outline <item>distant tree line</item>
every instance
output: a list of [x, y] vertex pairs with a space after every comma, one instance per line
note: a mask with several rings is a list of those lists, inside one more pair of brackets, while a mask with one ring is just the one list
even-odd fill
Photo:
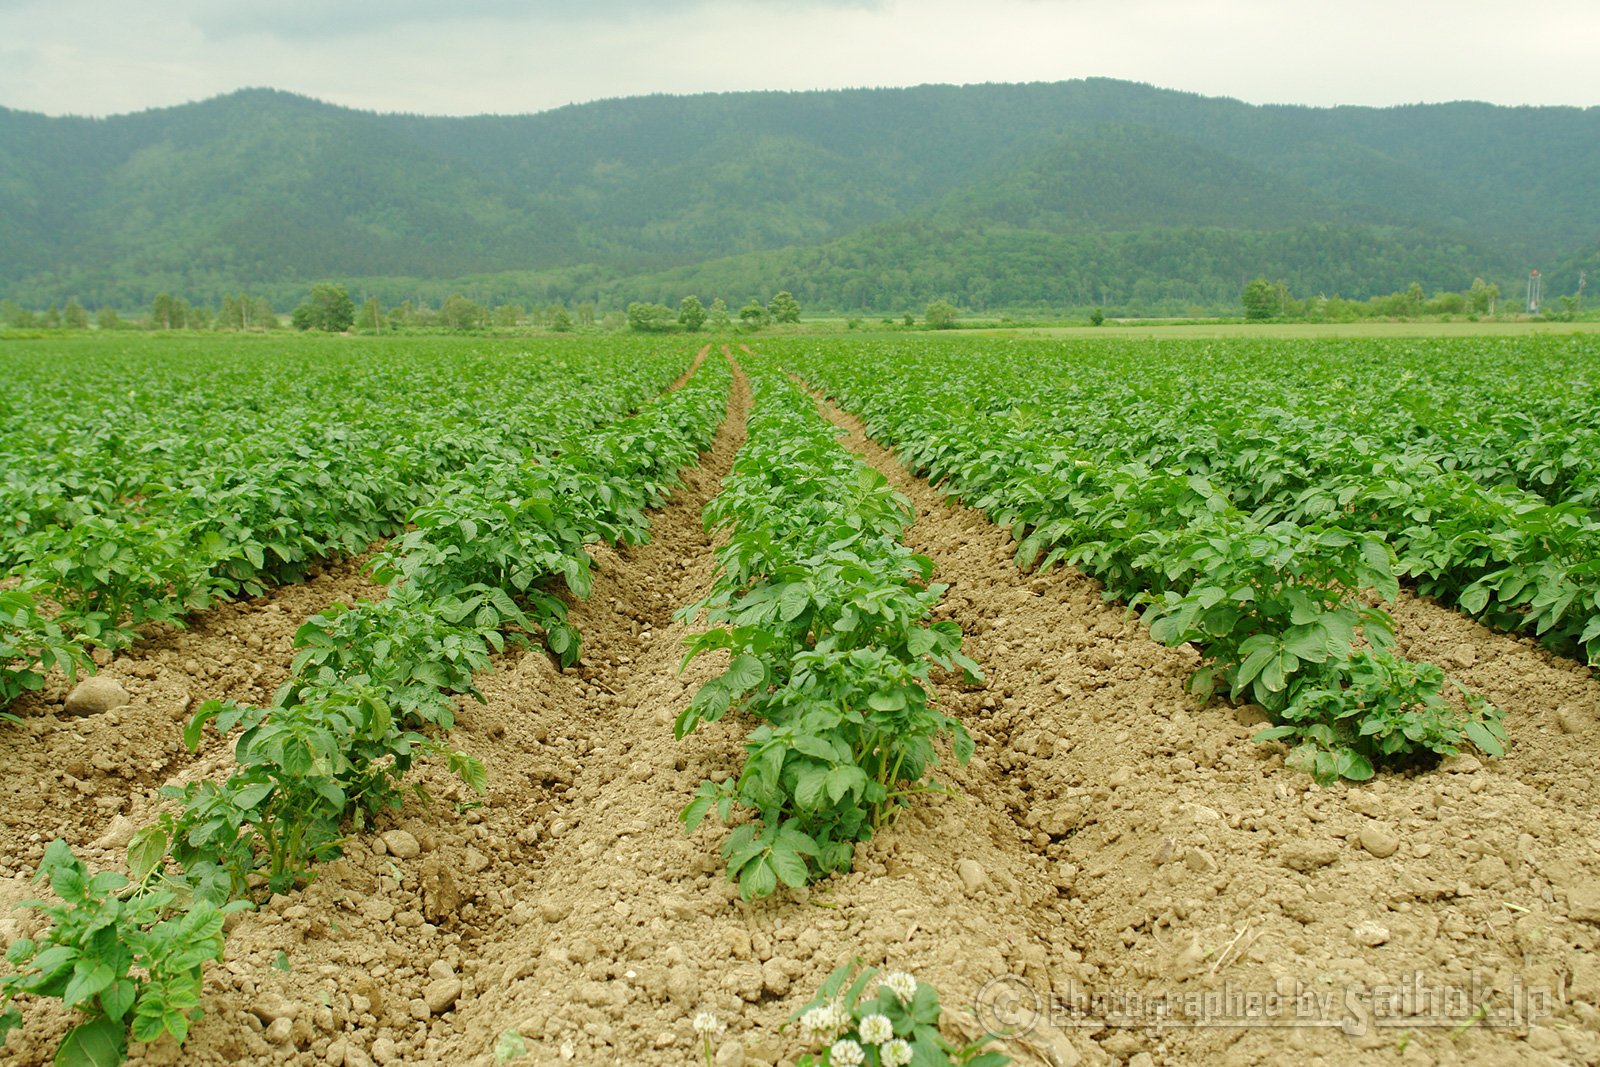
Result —
[[[1265, 277], [1258, 277], [1245, 286], [1240, 298], [1247, 321], [1299, 320], [1304, 321], [1347, 322], [1362, 319], [1413, 319], [1425, 317], [1448, 318], [1462, 315], [1471, 320], [1494, 316], [1505, 311], [1499, 286], [1477, 277], [1469, 288], [1459, 291], [1439, 291], [1427, 298], [1420, 282], [1413, 282], [1403, 290], [1359, 300], [1346, 300], [1337, 295], [1296, 298], [1285, 281], [1270, 281]], [[1576, 298], [1570, 297], [1563, 300], [1563, 312], [1554, 317], [1574, 317], [1578, 310]], [[1510, 310], [1521, 313], [1522, 305], [1516, 304]]]
[[[682, 297], [676, 310], [665, 304], [644, 302], [630, 302], [625, 316], [629, 329], [640, 332], [660, 332], [680, 328], [686, 332], [697, 332], [709, 325], [712, 330], [726, 330], [733, 327], [733, 317], [722, 297], [714, 298], [709, 310], [703, 305], [696, 293]], [[778, 291], [764, 307], [757, 298], [752, 297], [738, 312], [739, 328], [754, 331], [774, 323], [799, 323], [802, 310], [797, 299], [787, 291]]]

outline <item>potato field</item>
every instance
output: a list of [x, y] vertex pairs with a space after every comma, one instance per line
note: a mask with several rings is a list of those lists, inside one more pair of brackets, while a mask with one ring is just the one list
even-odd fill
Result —
[[911, 334], [891, 339], [745, 335], [538, 340], [221, 337], [14, 341], [0, 345], [0, 926], [4, 1063], [261, 1065], [828, 1064], [1092, 1067], [1600, 1064], [1600, 683], [1600, 346], [1592, 336], [1283, 340], [1043, 340]]

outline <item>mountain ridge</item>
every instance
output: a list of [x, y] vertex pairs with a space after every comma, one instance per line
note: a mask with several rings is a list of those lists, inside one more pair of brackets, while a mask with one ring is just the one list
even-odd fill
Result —
[[[1477, 275], [1508, 283], [1536, 265], [1559, 288], [1565, 263], [1586, 263], [1600, 236], [1593, 173], [1600, 173], [1600, 108], [1507, 108], [1472, 102], [1377, 109], [1256, 105], [1104, 78], [1068, 82], [616, 98], [529, 114], [450, 118], [358, 111], [274, 89], [249, 89], [191, 104], [99, 119], [0, 111], [0, 293], [39, 305], [49, 300], [137, 307], [161, 289], [209, 303], [236, 289], [293, 294], [319, 278], [336, 277], [386, 298], [459, 283], [486, 299], [618, 301], [657, 292], [670, 279], [716, 276], [728, 300], [760, 295], [782, 263], [790, 290], [809, 285], [813, 307], [891, 309], [870, 300], [945, 298], [979, 309], [992, 301], [1015, 249], [1054, 249], [1101, 275], [1075, 288], [1211, 305], [1225, 299], [1237, 267], [1360, 298], [1403, 278], [1433, 288], [1463, 288]], [[956, 255], [947, 285], [884, 286], [879, 277]], [[826, 258], [849, 260], [853, 275], [822, 283], [804, 273]], [[998, 290], [1036, 295], [1004, 306], [1057, 306], [1047, 287], [1006, 284]], [[1117, 255], [1085, 258], [1090, 234]], [[893, 246], [893, 255], [866, 255], [873, 242]], [[1176, 241], [1183, 252], [1147, 258]]]

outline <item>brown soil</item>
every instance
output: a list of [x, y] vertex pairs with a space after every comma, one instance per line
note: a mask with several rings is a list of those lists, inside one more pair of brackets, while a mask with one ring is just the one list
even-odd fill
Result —
[[[778, 1064], [805, 1051], [786, 1020], [834, 967], [855, 957], [908, 969], [940, 988], [954, 1035], [978, 1033], [970, 1012], [985, 985], [1006, 974], [1066, 1003], [1086, 991], [1195, 994], [1162, 1024], [1090, 1029], [1059, 1013], [1005, 1046], [1023, 1064], [1600, 1064], [1600, 831], [1594, 830], [1598, 685], [1587, 669], [1411, 598], [1395, 606], [1404, 649], [1439, 663], [1507, 709], [1508, 756], [1323, 789], [1283, 766], [1281, 751], [1250, 743], [1249, 710], [1198, 704], [1183, 687], [1195, 653], [1160, 646], [1075, 570], [1019, 575], [1007, 533], [911, 477], [843, 415], [849, 443], [911, 496], [920, 517], [907, 536], [950, 587], [938, 612], [960, 623], [987, 685], [939, 684], [938, 700], [970, 725], [979, 753], [966, 767], [942, 766], [955, 796], [927, 796], [858, 853], [855, 873], [748, 906], [721, 877], [716, 819], [686, 837], [676, 816], [703, 778], [737, 771], [744, 727], [732, 716], [675, 742], [671, 722], [714, 665], [701, 659], [677, 675], [686, 628], [670, 615], [709, 588], [713, 545], [698, 519], [740, 446], [748, 393], [740, 378], [723, 432], [637, 548], [598, 548], [594, 596], [571, 607], [586, 646], [581, 666], [563, 673], [537, 651], [506, 657], [481, 682], [488, 704], [464, 703], [452, 741], [488, 764], [491, 793], [481, 807], [440, 769], [424, 774], [435, 800], [379, 827], [410, 831], [421, 854], [397, 856], [368, 836], [306, 888], [237, 921], [223, 964], [208, 970], [206, 1014], [183, 1047], [135, 1048], [134, 1064], [495, 1064], [497, 1044], [507, 1063], [684, 1064], [698, 1060], [693, 1013], [711, 1009], [729, 1024], [719, 1063]], [[131, 707], [78, 720], [61, 714], [61, 689], [16, 706], [27, 726], [1, 728], [0, 904], [33, 895], [23, 876], [58, 833], [100, 867], [120, 864], [122, 850], [94, 845], [118, 813], [142, 823], [162, 782], [226, 772], [221, 742], [190, 757], [178, 737], [189, 702], [219, 695], [261, 702], [286, 675], [295, 626], [332, 599], [379, 596], [352, 560], [303, 585], [197, 616], [189, 630], [145, 640], [103, 668], [134, 695]], [[1404, 982], [1474, 991], [1550, 990], [1552, 1014], [1533, 1030], [1424, 1026], [1360, 995]], [[45, 1064], [69, 1019], [43, 1003], [6, 1042], [7, 1064]], [[1184, 1009], [1239, 1019], [1246, 995], [1283, 997], [1266, 1008], [1284, 1028], [1186, 1025]], [[1289, 997], [1332, 994], [1316, 1018], [1295, 1019]], [[423, 996], [447, 997], [460, 984], [453, 1005], [433, 1014]], [[20, 912], [3, 932], [9, 940], [35, 923]]]

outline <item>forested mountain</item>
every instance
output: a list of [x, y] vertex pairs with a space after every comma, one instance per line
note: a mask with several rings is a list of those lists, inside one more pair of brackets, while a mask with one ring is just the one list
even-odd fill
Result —
[[1600, 108], [1505, 108], [1466, 103], [1388, 108], [1265, 107], [1101, 79], [1066, 83], [632, 98], [576, 105], [534, 115], [445, 118], [358, 112], [271, 90], [247, 90], [204, 102], [106, 119], [54, 118], [0, 109], [0, 293], [22, 301], [142, 306], [159, 289], [214, 304], [223, 292], [247, 288], [291, 301], [312, 281], [332, 277], [391, 301], [462, 287], [486, 301], [672, 299], [688, 290], [733, 301], [790, 288], [811, 308], [893, 310], [941, 297], [973, 308], [1230, 303], [1247, 275], [1282, 278], [1298, 291], [1362, 297], [1420, 281], [1428, 290], [1466, 287], [1476, 275], [1508, 285], [1538, 266], [1559, 286], [1600, 248]]

